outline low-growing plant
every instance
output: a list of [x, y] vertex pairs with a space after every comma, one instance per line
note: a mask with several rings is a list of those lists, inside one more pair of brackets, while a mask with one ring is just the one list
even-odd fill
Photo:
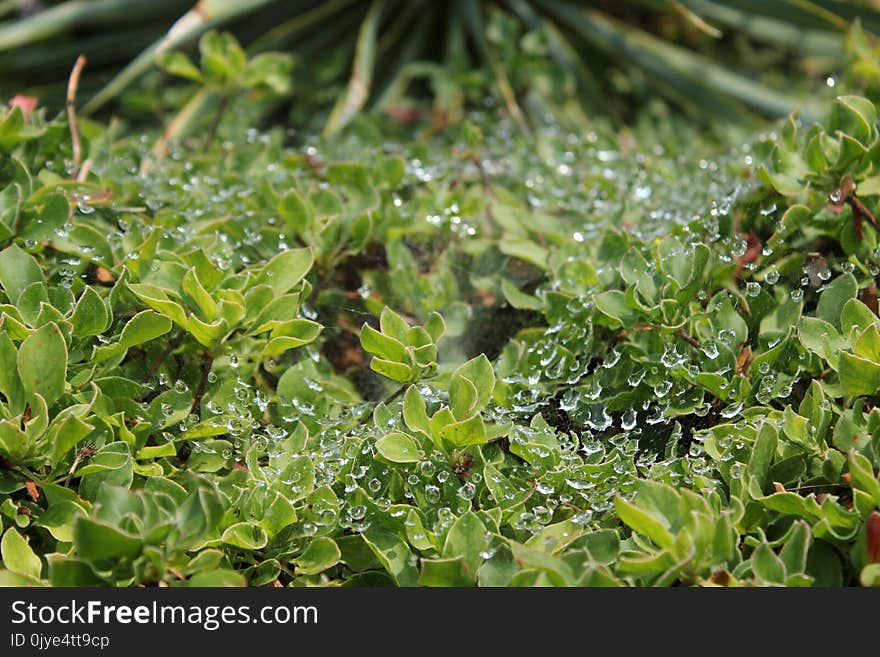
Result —
[[[234, 112], [223, 115], [219, 139], [188, 137], [155, 151], [155, 134], [137, 138], [88, 120], [80, 125], [85, 162], [75, 162], [66, 119], [16, 105], [0, 112], [0, 580], [12, 585], [569, 586], [735, 586], [876, 585], [880, 580], [880, 328], [875, 281], [877, 117], [871, 100], [848, 94], [837, 99], [826, 122], [806, 127], [794, 115], [778, 131], [719, 147], [674, 118], [637, 126], [624, 143], [600, 123], [588, 134], [568, 133], [552, 122], [525, 136], [502, 114], [474, 113], [456, 129], [410, 141], [382, 120], [354, 119], [345, 138], [289, 140], [283, 129], [250, 130]], [[164, 63], [222, 94], [237, 94], [248, 68], [226, 36], [205, 37], [201, 69], [175, 56]], [[210, 59], [215, 38], [236, 72], [216, 78]]]

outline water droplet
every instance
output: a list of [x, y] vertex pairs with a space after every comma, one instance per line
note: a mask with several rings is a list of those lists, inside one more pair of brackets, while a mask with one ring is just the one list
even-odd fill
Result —
[[621, 418], [621, 426], [625, 431], [629, 431], [633, 429], [636, 425], [637, 421], [637, 416], [633, 408], [628, 408], [624, 413]]
[[433, 503], [438, 502], [441, 496], [440, 490], [437, 486], [433, 485], [427, 485], [424, 490], [425, 496], [427, 501]]

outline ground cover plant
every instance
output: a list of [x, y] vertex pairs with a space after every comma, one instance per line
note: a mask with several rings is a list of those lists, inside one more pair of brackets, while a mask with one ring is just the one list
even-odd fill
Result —
[[38, 106], [21, 95], [0, 111], [0, 579], [3, 585], [203, 586], [805, 586], [880, 585], [880, 338], [876, 278], [880, 272], [878, 69], [871, 38], [857, 25], [847, 34], [847, 67], [813, 96], [816, 118], [797, 113], [775, 123], [702, 127], [659, 102], [644, 105], [626, 130], [603, 116], [576, 123], [547, 111], [523, 123], [489, 80], [455, 123], [353, 113], [330, 135], [333, 105], [298, 130], [276, 116], [292, 93], [292, 59], [283, 52], [248, 53], [227, 32], [207, 31], [195, 51], [159, 57], [160, 75], [185, 81], [164, 90], [156, 102], [172, 109], [163, 130]]

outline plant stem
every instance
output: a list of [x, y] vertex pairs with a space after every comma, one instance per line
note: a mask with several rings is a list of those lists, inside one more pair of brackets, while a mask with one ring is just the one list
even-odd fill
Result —
[[683, 327], [678, 328], [678, 336], [692, 346], [700, 350], [701, 346], [699, 341], [690, 335], [685, 331]]
[[201, 377], [199, 385], [192, 402], [192, 408], [194, 412], [198, 412], [200, 405], [208, 384], [208, 378], [210, 374], [215, 356], [209, 353], [202, 354], [203, 361], [202, 359]]
[[181, 328], [177, 334], [167, 345], [163, 351], [153, 362], [147, 371], [144, 378], [145, 383], [150, 381], [164, 362], [173, 351], [180, 346], [184, 338], [184, 332]]
[[[389, 404], [398, 398], [407, 388], [409, 384], [404, 384], [384, 400], [379, 403], [385, 404]], [[372, 415], [375, 409], [378, 404], [369, 408], [358, 418], [356, 425], [361, 425], [366, 424], [369, 419]]]
[[76, 180], [78, 176], [81, 159], [81, 144], [77, 124], [75, 103], [77, 90], [81, 73], [87, 61], [85, 55], [80, 55], [77, 59], [71, 72], [68, 82], [66, 101], [66, 109], [71, 137], [74, 166], [74, 170], [71, 177]]
[[226, 93], [221, 96], [219, 104], [208, 134], [206, 141], [203, 148], [203, 152], [207, 152], [216, 138], [223, 115], [228, 106], [230, 99], [230, 94]]

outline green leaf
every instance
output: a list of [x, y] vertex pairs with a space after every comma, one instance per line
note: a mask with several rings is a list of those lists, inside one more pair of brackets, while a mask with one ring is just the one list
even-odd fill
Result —
[[261, 549], [267, 545], [269, 539], [265, 530], [260, 526], [251, 522], [240, 522], [232, 525], [223, 532], [221, 539], [223, 543], [246, 550], [252, 551]]
[[612, 530], [599, 530], [586, 534], [580, 542], [592, 561], [604, 565], [611, 565], [617, 560], [620, 550], [620, 539], [616, 531]]
[[863, 587], [880, 587], [880, 563], [873, 563], [865, 566], [862, 570], [860, 576], [860, 582]]
[[0, 252], [0, 285], [12, 304], [16, 304], [20, 294], [27, 286], [37, 282], [45, 282], [41, 268], [35, 259], [15, 245], [11, 245]]
[[873, 498], [876, 505], [880, 508], [880, 481], [873, 475], [873, 469], [869, 460], [863, 455], [853, 451], [849, 455], [849, 468], [853, 487], [864, 491], [869, 494]]
[[403, 414], [404, 420], [408, 428], [413, 431], [418, 431], [429, 436], [431, 432], [425, 402], [415, 386], [409, 386], [404, 394], [403, 409]]
[[245, 572], [248, 579], [248, 584], [254, 587], [265, 586], [277, 580], [278, 576], [280, 575], [281, 569], [279, 561], [275, 559], [267, 559], [254, 566], [248, 568]]
[[7, 420], [0, 420], [0, 455], [15, 464], [21, 463], [28, 451], [29, 443], [27, 436], [19, 427]]
[[381, 156], [374, 167], [374, 179], [377, 185], [385, 189], [394, 189], [399, 186], [405, 173], [405, 163], [402, 157], [395, 155], [389, 156]]
[[[803, 346], [820, 357], [826, 360], [828, 352], [826, 346], [836, 353], [844, 350], [848, 346], [846, 341], [832, 324], [822, 320], [806, 316], [801, 318], [798, 328], [798, 337]], [[831, 363], [835, 368], [837, 363]]]
[[39, 315], [49, 303], [47, 286], [42, 282], [36, 282], [27, 286], [21, 293], [18, 298], [16, 305], [25, 323], [31, 326], [37, 326]]
[[181, 77], [197, 82], [203, 82], [204, 78], [201, 72], [185, 54], [179, 51], [167, 51], [160, 54], [157, 58], [156, 64], [169, 73]]
[[594, 295], [594, 302], [599, 311], [611, 318], [617, 320], [622, 326], [626, 327], [630, 326], [638, 321], [639, 315], [634, 309], [629, 306], [626, 300], [626, 296], [623, 292], [616, 290], [610, 290], [602, 293]]
[[454, 383], [457, 378], [462, 377], [468, 380], [476, 390], [477, 396], [477, 402], [471, 412], [476, 412], [485, 409], [492, 397], [495, 385], [495, 375], [492, 365], [484, 353], [457, 367], [452, 374], [450, 380]]
[[0, 555], [6, 568], [15, 573], [36, 579], [40, 579], [42, 567], [41, 559], [34, 552], [26, 540], [18, 532], [14, 527], [10, 527], [4, 534], [0, 543]]
[[838, 277], [824, 289], [820, 296], [816, 311], [816, 318], [823, 320], [833, 326], [839, 331], [841, 330], [841, 317], [842, 311], [847, 301], [856, 297], [858, 288], [855, 278], [850, 274], [845, 274]]
[[297, 574], [316, 575], [337, 564], [341, 558], [341, 552], [338, 546], [332, 539], [325, 537], [317, 537], [312, 539], [306, 549], [295, 561]]
[[405, 338], [405, 342], [407, 345], [416, 349], [420, 349], [426, 347], [433, 347], [436, 356], [436, 346], [430, 334], [421, 326], [415, 326], [410, 328], [406, 331]]
[[840, 353], [839, 372], [841, 387], [846, 395], [873, 395], [880, 391], [880, 364], [876, 363], [846, 352]]
[[876, 137], [876, 126], [877, 114], [874, 104], [864, 97], [853, 95], [842, 95], [835, 98], [835, 103], [832, 108], [829, 125], [831, 131], [838, 131], [851, 136], [863, 144], [868, 146]]
[[783, 562], [770, 548], [766, 543], [762, 543], [756, 549], [752, 556], [752, 567], [755, 574], [762, 582], [780, 584], [785, 583], [786, 573], [785, 566]]
[[386, 570], [394, 579], [397, 585], [403, 587], [416, 586], [418, 579], [418, 571], [410, 561], [411, 553], [407, 544], [404, 540], [394, 534], [379, 529], [375, 529], [371, 527], [361, 534], [364, 541], [370, 548]]
[[[0, 569], [0, 587], [7, 588], [17, 587], [18, 588], [42, 586], [41, 582], [27, 576], [16, 573], [10, 570]], [[0, 131], [0, 141], [2, 141], [2, 131]]]
[[[380, 314], [380, 327], [381, 333], [405, 345], [409, 343], [408, 336], [411, 328], [404, 318], [385, 305]], [[389, 356], [382, 356], [393, 360], [395, 359]]]
[[780, 552], [779, 556], [784, 565], [787, 575], [806, 572], [808, 555], [812, 539], [809, 525], [804, 521], [796, 521], [789, 532], [785, 544]]
[[408, 365], [410, 361], [409, 353], [403, 343], [397, 339], [376, 330], [364, 322], [361, 330], [360, 337], [361, 346], [369, 353], [374, 354], [381, 359], [397, 363]]
[[425, 528], [422, 517], [418, 511], [413, 508], [408, 513], [405, 523], [407, 538], [411, 545], [418, 550], [429, 553], [433, 553], [437, 550], [436, 540], [436, 536]]
[[557, 554], [583, 534], [585, 528], [571, 520], [566, 520], [548, 525], [535, 534], [525, 542], [526, 547], [543, 551], [549, 554]]
[[421, 564], [421, 571], [418, 583], [420, 586], [433, 587], [471, 587], [474, 583], [474, 576], [466, 560], [462, 557], [439, 559], [422, 559]]
[[775, 457], [778, 439], [778, 435], [774, 426], [769, 422], [764, 422], [755, 440], [747, 467], [747, 472], [753, 477], [757, 479], [759, 485], [763, 486], [765, 482], [766, 474]]
[[799, 204], [795, 204], [786, 209], [779, 223], [777, 230], [768, 241], [768, 245], [774, 248], [783, 240], [807, 224], [814, 214], [809, 207]]
[[511, 238], [513, 239], [504, 239], [500, 241], [499, 246], [500, 251], [506, 255], [528, 262], [544, 270], [548, 269], [548, 251], [537, 243], [527, 240]]
[[181, 288], [185, 296], [199, 311], [204, 319], [209, 322], [213, 322], [217, 317], [217, 304], [201, 283], [197, 276], [194, 268], [190, 268], [183, 277], [181, 284]]
[[506, 301], [513, 307], [517, 309], [528, 310], [535, 310], [539, 311], [543, 309], [543, 302], [537, 297], [524, 292], [512, 282], [505, 278], [501, 283], [501, 289]]
[[228, 327], [226, 323], [223, 319], [219, 319], [213, 322], [204, 322], [194, 315], [190, 315], [186, 320], [183, 326], [189, 334], [193, 336], [203, 346], [211, 348], [217, 345], [228, 331]]
[[304, 319], [295, 319], [284, 323], [272, 331], [271, 338], [263, 348], [263, 357], [276, 357], [288, 350], [300, 347], [314, 342], [323, 330], [323, 326], [310, 320]]
[[634, 531], [644, 535], [649, 538], [661, 548], [671, 548], [675, 542], [674, 536], [670, 533], [667, 521], [658, 514], [651, 513], [617, 496], [615, 500], [615, 507], [621, 520]]
[[281, 217], [292, 231], [297, 235], [302, 236], [312, 229], [314, 221], [314, 211], [308, 200], [301, 195], [295, 190], [289, 190], [280, 198], [278, 210]]
[[848, 337], [862, 334], [868, 327], [872, 325], [876, 326], [880, 323], [880, 319], [863, 303], [857, 299], [851, 299], [844, 304], [841, 314], [841, 328], [843, 335]]
[[297, 515], [292, 502], [284, 495], [275, 491], [271, 501], [268, 505], [259, 524], [266, 530], [270, 537], [274, 536], [284, 528], [294, 523], [297, 519]]
[[858, 356], [876, 363], [880, 363], [880, 335], [876, 325], [872, 324], [856, 337], [853, 346], [853, 352]]
[[370, 363], [370, 367], [376, 372], [397, 382], [406, 383], [413, 380], [413, 371], [410, 366], [395, 362], [378, 358], [373, 358]]
[[212, 571], [200, 572], [192, 576], [187, 582], [187, 586], [195, 588], [203, 588], [244, 587], [248, 584], [242, 573], [227, 569], [218, 569]]
[[73, 526], [77, 518], [86, 515], [86, 510], [78, 503], [68, 500], [63, 500], [52, 503], [40, 516], [36, 522], [37, 526], [45, 527], [57, 541], [73, 542]]
[[87, 586], [94, 587], [107, 585], [107, 581], [100, 578], [89, 564], [82, 560], [61, 555], [56, 553], [49, 560], [49, 583], [55, 587], [79, 587]]
[[119, 559], [132, 558], [138, 555], [142, 548], [141, 540], [114, 527], [109, 524], [85, 517], [78, 517], [75, 521], [73, 527], [73, 543], [77, 556], [88, 561], [99, 561], [107, 559]]
[[436, 344], [445, 332], [446, 328], [446, 324], [442, 316], [436, 312], [431, 312], [424, 326], [425, 329], [435, 342]]
[[222, 84], [226, 84], [241, 75], [244, 70], [247, 61], [246, 54], [231, 33], [219, 33], [211, 31], [202, 36], [199, 42], [199, 48], [201, 56], [201, 66], [209, 80]]
[[478, 411], [477, 405], [478, 401], [478, 393], [476, 388], [470, 380], [461, 375], [452, 377], [449, 392], [450, 407], [456, 419], [461, 420], [471, 416]]
[[512, 483], [500, 470], [490, 463], [486, 463], [484, 467], [484, 480], [490, 493], [498, 505], [502, 508], [508, 508], [516, 505], [522, 502], [529, 493], [528, 489], [524, 490], [518, 490]]
[[275, 296], [281, 295], [291, 289], [304, 278], [311, 268], [313, 263], [313, 257], [311, 251], [305, 247], [281, 252], [270, 260], [261, 270], [253, 285], [267, 285], [272, 289]]
[[39, 394], [44, 398], [48, 407], [64, 394], [68, 358], [67, 345], [57, 324], [50, 322], [34, 332], [23, 341], [19, 349], [17, 360], [18, 373], [27, 397]]
[[110, 317], [108, 309], [100, 295], [90, 286], [86, 286], [76, 305], [71, 319], [73, 326], [73, 334], [78, 337], [87, 337], [101, 334], [107, 329], [110, 322]]
[[17, 350], [7, 331], [0, 331], [0, 391], [5, 397], [10, 408], [15, 415], [23, 411], [24, 401], [24, 391], [17, 370]]
[[469, 575], [472, 581], [475, 579], [477, 571], [483, 560], [481, 554], [488, 548], [487, 530], [476, 514], [469, 510], [464, 513], [454, 522], [447, 535], [441, 555], [445, 558], [461, 558], [465, 561]]
[[169, 442], [162, 445], [144, 447], [137, 451], [135, 458], [138, 460], [148, 460], [165, 457], [171, 457], [176, 456], [177, 452], [176, 446], [174, 442]]
[[144, 344], [169, 332], [172, 327], [172, 323], [168, 317], [157, 313], [151, 310], [144, 310], [131, 318], [124, 327], [120, 335], [120, 345], [126, 349]]
[[[511, 541], [511, 547], [515, 560], [525, 569], [532, 569], [543, 574], [550, 586], [571, 586], [575, 583], [572, 570], [564, 560], [547, 554], [538, 550], [533, 550]], [[510, 585], [518, 585], [515, 578]]]
[[367, 168], [362, 164], [354, 162], [333, 162], [328, 165], [326, 173], [327, 181], [333, 184], [351, 188], [363, 191], [369, 186], [369, 176]]
[[412, 358], [418, 367], [431, 369], [436, 367], [436, 363], [438, 351], [437, 346], [433, 344], [430, 344], [412, 349]]
[[315, 467], [310, 458], [306, 456], [297, 456], [287, 465], [278, 477], [274, 484], [275, 489], [288, 497], [292, 502], [305, 497], [314, 490], [315, 482]]
[[244, 72], [241, 77], [241, 84], [247, 88], [253, 88], [259, 86], [266, 86], [276, 94], [283, 95], [290, 93], [292, 81], [293, 58], [285, 53], [267, 52], [256, 55], [248, 62]]
[[434, 431], [440, 439], [447, 444], [456, 447], [464, 447], [470, 445], [479, 445], [487, 442], [487, 437], [485, 424], [481, 416], [478, 414], [464, 420], [447, 424], [438, 431]]
[[376, 441], [376, 449], [383, 458], [394, 463], [407, 463], [418, 462], [421, 458], [419, 454], [419, 447], [415, 440], [406, 434], [399, 432], [393, 432], [384, 436]]
[[652, 305], [656, 304], [657, 290], [650, 272], [648, 263], [638, 250], [632, 248], [627, 251], [622, 260], [619, 269], [621, 276], [626, 283], [635, 287], [640, 293], [645, 303]]
[[177, 325], [185, 328], [187, 323], [187, 316], [182, 306], [171, 298], [166, 290], [155, 285], [144, 283], [137, 284], [129, 283], [128, 286], [129, 290], [148, 306], [154, 310], [167, 316]]

